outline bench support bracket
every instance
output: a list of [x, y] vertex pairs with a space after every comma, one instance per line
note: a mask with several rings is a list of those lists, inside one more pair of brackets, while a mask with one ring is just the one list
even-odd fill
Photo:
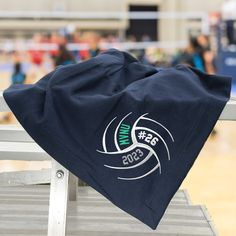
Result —
[[51, 177], [50, 196], [49, 209], [48, 228], [48, 236], [65, 236], [66, 234], [66, 221], [67, 209], [68, 197], [69, 175], [69, 171], [53, 159], [52, 160], [52, 168]]

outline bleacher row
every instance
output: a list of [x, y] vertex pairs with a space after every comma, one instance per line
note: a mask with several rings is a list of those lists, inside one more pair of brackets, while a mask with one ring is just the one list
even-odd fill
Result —
[[[192, 205], [186, 191], [180, 190], [176, 193], [158, 227], [155, 231], [151, 229], [115, 206], [94, 190], [89, 187], [79, 187], [77, 201], [70, 201], [68, 205], [67, 224], [67, 235], [99, 236], [124, 236], [147, 235], [151, 236], [158, 235], [166, 235], [170, 236], [185, 235], [212, 236], [217, 234], [205, 207], [198, 205]], [[48, 211], [49, 205], [49, 186], [41, 185], [31, 185], [33, 186], [3, 187], [0, 190], [0, 235], [9, 236], [45, 236], [47, 233]]]

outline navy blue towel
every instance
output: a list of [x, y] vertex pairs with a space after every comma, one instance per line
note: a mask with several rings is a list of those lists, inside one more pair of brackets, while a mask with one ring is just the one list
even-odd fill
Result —
[[142, 64], [126, 52], [122, 52], [112, 49], [90, 60], [74, 65], [62, 66], [50, 73], [34, 84], [29, 85], [15, 84], [4, 91], [4, 97], [11, 110], [28, 133], [44, 150], [65, 167], [99, 192], [117, 206], [155, 230], [170, 201], [193, 164], [230, 96], [231, 78], [206, 74], [198, 70], [183, 65], [158, 70], [154, 67]]

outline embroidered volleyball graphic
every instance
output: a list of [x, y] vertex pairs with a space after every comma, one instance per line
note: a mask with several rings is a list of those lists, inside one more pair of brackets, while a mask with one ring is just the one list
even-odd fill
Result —
[[[118, 172], [117, 180], [134, 180], [141, 179], [157, 171], [161, 174], [161, 163], [158, 152], [159, 149], [164, 150], [167, 161], [171, 159], [171, 156], [168, 143], [173, 143], [174, 139], [171, 133], [164, 125], [149, 117], [147, 112], [132, 122], [132, 111], [120, 119], [118, 117], [114, 117], [107, 125], [103, 133], [102, 140], [102, 150], [98, 150], [96, 151], [103, 154], [109, 159], [106, 159], [108, 163], [105, 163], [104, 166]], [[168, 142], [165, 140], [168, 139]]]

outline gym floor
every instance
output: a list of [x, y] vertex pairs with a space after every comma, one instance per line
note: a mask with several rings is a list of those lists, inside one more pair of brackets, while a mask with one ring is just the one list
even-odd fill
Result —
[[216, 128], [217, 133], [213, 136], [210, 136], [192, 168], [181, 187], [188, 190], [191, 199], [194, 204], [205, 204], [213, 220], [215, 226], [220, 236], [236, 236], [236, 183], [235, 185], [236, 177], [236, 122], [230, 121], [218, 121]]

